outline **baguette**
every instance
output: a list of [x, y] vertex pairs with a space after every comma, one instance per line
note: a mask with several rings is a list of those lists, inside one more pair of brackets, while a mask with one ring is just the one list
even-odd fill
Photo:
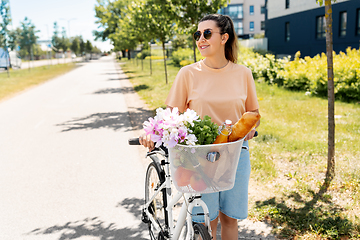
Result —
[[238, 121], [239, 122], [235, 123], [232, 129], [232, 133], [229, 136], [229, 142], [237, 141], [238, 140], [244, 137], [254, 128], [261, 117], [259, 113], [253, 112], [245, 112], [242, 116]]

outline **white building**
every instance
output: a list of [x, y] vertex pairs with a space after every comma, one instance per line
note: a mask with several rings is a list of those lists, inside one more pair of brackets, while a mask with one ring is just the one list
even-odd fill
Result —
[[227, 7], [223, 8], [219, 11], [222, 14], [229, 15], [232, 19], [234, 23], [235, 30], [239, 38], [245, 38], [243, 39], [252, 38], [256, 34], [264, 34], [265, 26], [265, 14], [266, 10], [265, 5], [265, 0], [232, 0]]

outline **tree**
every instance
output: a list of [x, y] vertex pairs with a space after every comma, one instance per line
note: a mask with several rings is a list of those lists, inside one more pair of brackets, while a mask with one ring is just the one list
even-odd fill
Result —
[[37, 60], [38, 59], [41, 58], [39, 57], [46, 54], [46, 52], [42, 50], [40, 45], [39, 44], [35, 44], [33, 47], [33, 54]]
[[72, 52], [76, 53], [74, 54], [79, 54], [80, 50], [80, 38], [81, 37], [77, 36], [73, 38], [71, 44], [70, 48]]
[[174, 23], [176, 18], [175, 15], [175, 7], [170, 1], [156, 0], [148, 0], [146, 1], [139, 1], [139, 3], [132, 5], [132, 13], [131, 18], [136, 25], [140, 25], [143, 29], [147, 29], [148, 36], [152, 39], [157, 39], [161, 43], [163, 51], [163, 57], [165, 70], [165, 74], [166, 84], [168, 84], [167, 70], [166, 61], [166, 54], [165, 43], [171, 39], [172, 39], [175, 33], [175, 27], [176, 27]]
[[[333, 60], [333, 42], [332, 19], [332, 1], [336, 3], [336, 0], [325, 0], [325, 9], [326, 31], [326, 50], [327, 58], [328, 80], [328, 153], [327, 168], [325, 184], [326, 187], [329, 187], [330, 183], [335, 176], [335, 130], [334, 107], [334, 102], [335, 98], [334, 93], [334, 83]], [[323, 0], [317, 0], [321, 7], [323, 4]]]
[[174, 51], [175, 51], [182, 48], [191, 48], [193, 45], [193, 37], [188, 34], [177, 34], [175, 38], [172, 41], [172, 47]]
[[81, 35], [79, 38], [80, 43], [79, 44], [79, 48], [81, 55], [84, 55], [85, 53], [85, 43]]
[[[21, 26], [20, 41], [20, 45], [21, 49], [25, 49], [32, 60], [32, 51], [33, 47], [36, 43], [38, 37], [36, 36], [37, 30], [35, 30], [35, 27], [27, 17], [26, 16], [23, 22], [21, 22]], [[29, 70], [30, 72], [30, 67]]]
[[13, 50], [18, 46], [20, 45], [20, 38], [21, 32], [21, 28], [17, 27], [19, 28], [17, 28], [13, 30], [9, 31], [9, 35], [7, 36], [9, 36], [8, 45], [11, 50]]
[[57, 22], [54, 22], [54, 26], [53, 24], [54, 30], [53, 35], [51, 41], [53, 48], [56, 52], [60, 52], [59, 51], [61, 48], [61, 38], [59, 36], [59, 31], [58, 27], [59, 29]]
[[[220, 9], [226, 5], [229, 0], [214, 0], [210, 1], [188, 0], [172, 0], [172, 3], [176, 6], [176, 11], [175, 9], [177, 23], [179, 27], [180, 31], [186, 34], [191, 34], [196, 31], [198, 23], [205, 15], [215, 13]], [[194, 62], [196, 62], [196, 44], [194, 40], [193, 41]]]
[[109, 39], [109, 35], [114, 33], [119, 27], [119, 19], [123, 18], [123, 13], [130, 2], [129, 0], [117, 0], [113, 1], [105, 0], [97, 0], [98, 5], [95, 6], [95, 11], [96, 15], [95, 16], [99, 19], [95, 23], [99, 24], [99, 26], [102, 30], [93, 32], [95, 36], [95, 40], [101, 39], [104, 41]]
[[92, 53], [99, 54], [101, 54], [101, 51], [97, 46], [93, 46], [92, 51]]
[[[9, 33], [8, 26], [11, 22], [10, 8], [9, 1], [7, 0], [1, 0], [0, 7], [0, 14], [2, 18], [2, 20], [0, 24], [0, 43], [1, 47], [3, 47], [7, 53], [8, 55], [8, 43]], [[8, 59], [10, 58], [6, 57], [7, 61], [7, 65], [11, 66], [10, 65], [10, 64], [8, 61]], [[9, 69], [9, 68], [7, 68], [8, 75], [10, 78]]]
[[93, 49], [92, 43], [88, 40], [87, 40], [85, 44], [85, 52], [87, 53], [91, 53]]
[[70, 45], [70, 42], [66, 35], [66, 30], [63, 26], [62, 31], [62, 35], [60, 43], [61, 43], [60, 46], [61, 44], [61, 48], [65, 54], [66, 50], [67, 51]]
[[[124, 56], [126, 51], [127, 50], [134, 49], [137, 44], [136, 38], [134, 34], [135, 30], [130, 28], [129, 22], [132, 19], [128, 16], [129, 12], [128, 6], [133, 2], [136, 3], [139, 1], [121, 0], [110, 1], [108, 0], [97, 0], [98, 5], [95, 6], [96, 17], [99, 19], [96, 22], [101, 30], [95, 31], [93, 33], [95, 36], [95, 40], [100, 39], [104, 40], [110, 39], [114, 46], [114, 51], [122, 51]], [[138, 34], [139, 36], [143, 34]], [[130, 58], [130, 55], [127, 56]]]
[[[142, 46], [141, 52], [147, 49], [150, 55], [150, 75], [152, 75], [152, 70], [151, 47], [151, 43], [153, 36], [148, 29], [149, 20], [149, 16], [144, 13], [143, 8], [142, 9], [144, 2], [137, 1], [128, 6], [123, 18], [120, 20], [122, 29], [122, 34], [126, 34], [126, 35], [130, 36], [129, 41], [126, 46], [132, 49], [136, 47], [136, 45], [141, 44]], [[143, 69], [143, 58], [141, 58], [142, 67]], [[144, 31], [145, 28], [148, 31]]]

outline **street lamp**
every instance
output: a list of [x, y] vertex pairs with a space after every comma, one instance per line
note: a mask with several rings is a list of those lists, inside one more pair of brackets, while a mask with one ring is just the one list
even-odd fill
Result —
[[58, 20], [64, 20], [68, 22], [68, 27], [69, 39], [71, 37], [70, 30], [70, 21], [78, 19], [76, 18], [67, 19], [61, 18]]

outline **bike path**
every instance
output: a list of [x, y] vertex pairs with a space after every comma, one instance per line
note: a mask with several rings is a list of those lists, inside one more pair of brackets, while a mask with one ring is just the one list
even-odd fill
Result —
[[[127, 139], [136, 135], [132, 129], [124, 95], [128, 93], [123, 87], [112, 56], [81, 64], [77, 69], [0, 103], [0, 240], [33, 239], [146, 239], [146, 229], [140, 220], [140, 210], [143, 203], [145, 165], [138, 151], [128, 147]], [[135, 114], [136, 118], [142, 114]]]
[[[119, 66], [118, 70], [121, 81], [122, 87], [128, 94], [125, 95], [125, 99], [127, 103], [131, 121], [136, 136], [141, 134], [142, 123], [149, 117], [155, 114], [150, 111], [148, 106], [142, 101], [133, 89], [131, 84], [126, 76]], [[263, 222], [254, 222], [248, 219], [244, 219], [246, 220], [238, 221], [238, 231], [239, 229], [238, 239], [257, 240], [273, 240], [278, 239], [272, 233], [271, 235], [272, 227], [270, 224]], [[137, 151], [141, 152], [142, 161], [144, 162], [145, 166], [150, 162], [143, 157], [146, 153], [146, 149], [139, 147]], [[174, 209], [175, 217], [179, 213], [181, 204]], [[220, 232], [221, 228], [219, 223], [217, 234], [217, 239], [221, 240]], [[254, 194], [255, 190], [249, 195]]]

